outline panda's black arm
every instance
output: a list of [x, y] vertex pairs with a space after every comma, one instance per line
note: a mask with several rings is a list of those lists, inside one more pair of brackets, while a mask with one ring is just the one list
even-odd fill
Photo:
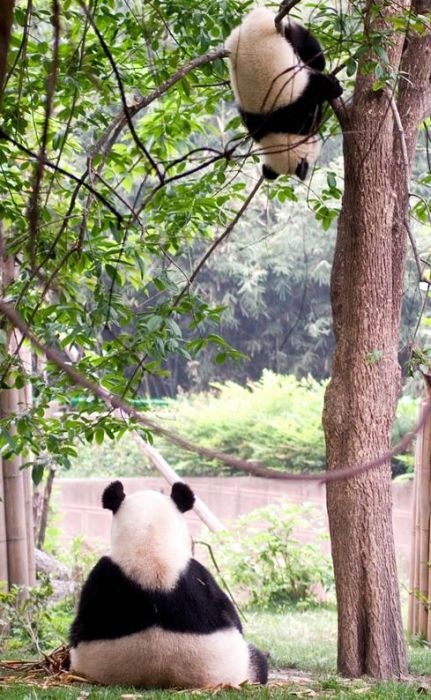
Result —
[[192, 578], [196, 581], [201, 592], [205, 590], [205, 596], [208, 602], [208, 606], [207, 610], [217, 611], [217, 615], [225, 626], [232, 626], [238, 629], [242, 634], [242, 625], [237, 612], [232, 602], [222, 590], [210, 572], [201, 564], [196, 560], [192, 559], [190, 563], [190, 571]]
[[325, 67], [325, 58], [321, 46], [315, 37], [303, 26], [291, 21], [285, 24], [284, 31], [285, 38], [292, 46], [301, 59], [304, 64], [308, 67], [319, 71], [323, 71]]
[[71, 628], [70, 639], [72, 646], [76, 646], [80, 641], [88, 641], [96, 639], [111, 639], [145, 629], [155, 623], [154, 599], [136, 583], [128, 578], [114, 562], [106, 556], [100, 559], [90, 573], [81, 591], [77, 614]]

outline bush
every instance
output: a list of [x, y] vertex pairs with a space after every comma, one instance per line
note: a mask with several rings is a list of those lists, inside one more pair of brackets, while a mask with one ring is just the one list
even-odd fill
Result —
[[[322, 552], [318, 544], [299, 542], [295, 537], [295, 532], [300, 528], [309, 531], [311, 522], [319, 520], [316, 511], [311, 507], [288, 504], [275, 504], [270, 506], [257, 509], [251, 513], [238, 519], [233, 527], [228, 531], [223, 531], [212, 536], [211, 541], [216, 547], [216, 560], [222, 576], [233, 593], [248, 606], [260, 609], [285, 607], [291, 605], [299, 605], [305, 608], [317, 602], [316, 587], [319, 583], [326, 592], [333, 586], [333, 573], [330, 558]], [[314, 535], [320, 539], [324, 536], [315, 528]]]
[[70, 625], [73, 617], [75, 604], [71, 596], [66, 597], [62, 601], [52, 602], [53, 589], [48, 579], [43, 579], [37, 587], [26, 589], [25, 596], [21, 587], [13, 586], [10, 591], [0, 591], [0, 652], [7, 655], [19, 652], [20, 656], [33, 655], [39, 655], [65, 643], [68, 638]]
[[[324, 469], [325, 458], [324, 441], [321, 418], [325, 385], [310, 378], [298, 380], [293, 375], [279, 375], [265, 370], [261, 379], [243, 386], [231, 382], [213, 385], [213, 392], [177, 398], [165, 412], [171, 415], [170, 424], [174, 430], [193, 442], [251, 460], [258, 460], [275, 469], [296, 471]], [[192, 474], [232, 472], [218, 463], [204, 462], [200, 456], [190, 453], [178, 453], [178, 448], [166, 441], [157, 439], [156, 445], [177, 470], [184, 474]]]
[[[318, 382], [310, 377], [298, 380], [292, 375], [279, 375], [265, 370], [261, 379], [243, 386], [234, 383], [214, 384], [211, 392], [181, 396], [174, 400], [167, 400], [167, 408], [158, 410], [154, 418], [192, 442], [240, 457], [264, 462], [268, 467], [295, 472], [325, 470], [325, 448], [321, 419], [326, 382]], [[74, 477], [91, 476], [147, 476], [155, 473], [134, 436], [131, 432], [118, 440], [105, 440], [101, 445], [85, 443], [78, 447], [79, 458], [73, 459], [71, 472]], [[176, 445], [155, 436], [155, 445], [171, 465], [182, 475], [221, 474], [232, 474], [233, 470], [214, 461], [204, 460], [198, 455], [180, 450]], [[417, 400], [404, 396], [399, 403], [394, 429], [394, 442], [398, 442], [401, 437], [413, 427], [417, 410]], [[396, 457], [394, 461], [398, 473], [406, 470], [404, 463], [412, 464], [411, 453]]]

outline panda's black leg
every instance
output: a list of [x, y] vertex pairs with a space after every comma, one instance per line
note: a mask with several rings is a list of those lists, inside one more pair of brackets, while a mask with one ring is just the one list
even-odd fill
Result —
[[262, 167], [262, 173], [264, 178], [268, 180], [274, 180], [278, 178], [279, 174], [277, 173], [271, 168], [265, 164]]
[[299, 179], [304, 180], [305, 180], [308, 172], [308, 163], [303, 157], [300, 162], [295, 171], [295, 173]]

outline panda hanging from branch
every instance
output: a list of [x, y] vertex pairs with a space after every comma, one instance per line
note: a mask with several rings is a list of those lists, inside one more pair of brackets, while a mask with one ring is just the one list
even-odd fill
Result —
[[269, 9], [261, 7], [252, 10], [232, 32], [224, 45], [229, 52], [229, 68], [232, 87], [242, 119], [250, 135], [260, 145], [257, 154], [263, 157], [263, 176], [272, 181], [282, 174], [295, 174], [303, 181], [306, 177], [309, 167], [318, 157], [322, 146], [318, 131], [322, 118], [324, 102], [338, 98], [342, 93], [342, 88], [334, 75], [324, 75], [325, 59], [320, 44], [308, 30], [285, 15], [296, 2], [282, 3], [280, 14], [276, 15]]

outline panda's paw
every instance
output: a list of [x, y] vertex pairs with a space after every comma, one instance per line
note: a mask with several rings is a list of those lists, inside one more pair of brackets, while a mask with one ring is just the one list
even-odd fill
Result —
[[341, 96], [343, 92], [343, 88], [337, 78], [333, 75], [327, 76], [328, 80], [328, 99], [335, 99]]
[[267, 180], [274, 180], [278, 178], [279, 174], [275, 172], [272, 168], [265, 164], [262, 167], [262, 171], [263, 177]]
[[307, 161], [303, 158], [298, 165], [295, 171], [295, 173], [299, 179], [304, 180], [305, 180], [307, 175], [309, 166]]

